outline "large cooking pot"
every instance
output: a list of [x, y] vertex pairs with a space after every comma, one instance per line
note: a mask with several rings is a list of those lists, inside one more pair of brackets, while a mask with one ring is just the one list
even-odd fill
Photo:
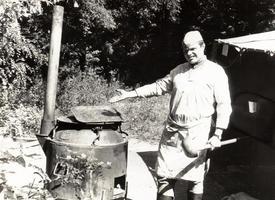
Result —
[[128, 142], [126, 133], [121, 131], [121, 127], [122, 119], [119, 113], [113, 108], [106, 106], [81, 106], [72, 108], [72, 114], [68, 116], [58, 118], [55, 129], [51, 132], [50, 137], [46, 140], [45, 149], [47, 160], [47, 173], [52, 181], [48, 187], [53, 196], [60, 199], [71, 199], [69, 200], [79, 199], [108, 200], [126, 196], [126, 178]]

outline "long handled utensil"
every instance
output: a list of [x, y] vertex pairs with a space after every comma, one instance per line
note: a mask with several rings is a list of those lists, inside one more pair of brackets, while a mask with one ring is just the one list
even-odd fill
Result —
[[[220, 147], [230, 144], [236, 143], [237, 142], [242, 139], [249, 138], [247, 137], [239, 137], [230, 139], [222, 141], [221, 140], [221, 145]], [[206, 144], [203, 148], [199, 149], [199, 151], [207, 149], [210, 149], [214, 147], [210, 144]]]

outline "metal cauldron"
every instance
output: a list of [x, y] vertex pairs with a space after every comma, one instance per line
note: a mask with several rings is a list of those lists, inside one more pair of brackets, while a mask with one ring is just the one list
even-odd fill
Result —
[[44, 149], [47, 159], [47, 165], [46, 167], [47, 173], [52, 181], [48, 186], [49, 191], [58, 199], [71, 199], [69, 200], [80, 199], [107, 200], [114, 199], [125, 199], [127, 191], [126, 175], [127, 163], [127, 151], [128, 147], [127, 134], [121, 131], [121, 127], [122, 119], [119, 113], [113, 108], [106, 106], [80, 106], [72, 109], [72, 115], [64, 117], [58, 118], [55, 129], [51, 133], [45, 144]]

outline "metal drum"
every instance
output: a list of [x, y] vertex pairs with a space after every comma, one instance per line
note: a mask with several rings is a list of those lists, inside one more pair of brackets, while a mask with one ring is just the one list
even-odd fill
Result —
[[97, 106], [87, 107], [76, 107], [72, 109], [72, 115], [66, 117], [62, 117], [57, 120], [56, 127], [52, 132], [50, 137], [46, 141], [44, 148], [47, 159], [47, 173], [52, 181], [48, 186], [49, 190], [55, 198], [62, 199], [71, 199], [69, 200], [80, 199], [107, 200], [116, 199], [125, 199], [127, 191], [126, 175], [127, 165], [127, 153], [128, 145], [127, 134], [121, 131], [121, 127], [122, 119], [120, 115], [114, 108], [108, 107]]

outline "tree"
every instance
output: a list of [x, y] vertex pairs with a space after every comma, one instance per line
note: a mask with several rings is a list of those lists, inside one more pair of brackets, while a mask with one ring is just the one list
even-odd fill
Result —
[[36, 69], [35, 69], [33, 65], [39, 65], [43, 64], [46, 60], [45, 56], [38, 47], [34, 45], [33, 39], [31, 36], [32, 33], [23, 28], [23, 23], [30, 23], [33, 18], [41, 14], [42, 14], [42, 3], [50, 4], [50, 0], [2, 0], [0, 3], [0, 45], [1, 49], [0, 54], [0, 83], [2, 89], [11, 88], [21, 86], [26, 86], [27, 82], [31, 81], [31, 76]]
[[[180, 43], [183, 33], [191, 27], [201, 29], [209, 46], [214, 38], [237, 36], [274, 29], [275, 11], [275, 0], [246, 0], [242, 1], [232, 0], [228, 1], [222, 0], [145, 0], [141, 1], [127, 0], [64, 0], [60, 1], [48, 0], [1, 0], [0, 5], [0, 21], [1, 25], [0, 32], [1, 47], [0, 58], [0, 78], [1, 88], [23, 86], [32, 82], [34, 78], [46, 72], [47, 68], [47, 57], [49, 49], [49, 41], [51, 22], [52, 5], [57, 2], [65, 7], [60, 66], [60, 79], [62, 80], [69, 76], [73, 76], [89, 68], [96, 68], [98, 73], [110, 79], [116, 74], [120, 80], [133, 84], [140, 82], [147, 82], [164, 75], [177, 64], [182, 61], [182, 57]], [[78, 6], [74, 6], [77, 2]]]
[[79, 6], [75, 7], [72, 3], [68, 3], [64, 4], [65, 9], [62, 42], [61, 58], [60, 69], [60, 79], [64, 80], [63, 79], [69, 76], [76, 75], [76, 74], [89, 68], [98, 68], [101, 66], [98, 63], [102, 54], [107, 43], [107, 41], [105, 37], [106, 33], [111, 32], [116, 28], [116, 23], [113, 18], [111, 11], [106, 8], [106, 0], [88, 0], [90, 1], [82, 0], [78, 0], [77, 2]]
[[[230, 37], [271, 30], [274, 30], [275, 26], [275, 0], [242, 0], [244, 1], [232, 0], [228, 1], [222, 0], [202, 0], [200, 1], [196, 1], [195, 5], [192, 9], [192, 18], [196, 19], [195, 24], [205, 31], [211, 40], [218, 37]], [[188, 1], [185, 1], [185, 8], [187, 5]]]
[[[0, 21], [1, 25], [0, 32], [0, 45], [1, 49], [0, 54], [0, 91], [4, 97], [8, 92], [11, 94], [19, 90], [27, 91], [28, 87], [32, 86], [38, 77], [41, 81], [42, 75], [45, 79], [47, 70], [52, 12], [54, 3], [64, 6], [65, 10], [64, 26], [61, 56], [61, 65], [60, 70], [61, 78], [72, 75], [72, 73], [78, 73], [79, 69], [84, 70], [86, 66], [98, 60], [97, 56], [99, 52], [91, 41], [97, 33], [99, 35], [100, 30], [113, 29], [115, 26], [109, 11], [104, 8], [105, 1], [59, 0], [4, 0], [0, 2]], [[75, 7], [75, 3], [80, 4], [79, 8]]]

